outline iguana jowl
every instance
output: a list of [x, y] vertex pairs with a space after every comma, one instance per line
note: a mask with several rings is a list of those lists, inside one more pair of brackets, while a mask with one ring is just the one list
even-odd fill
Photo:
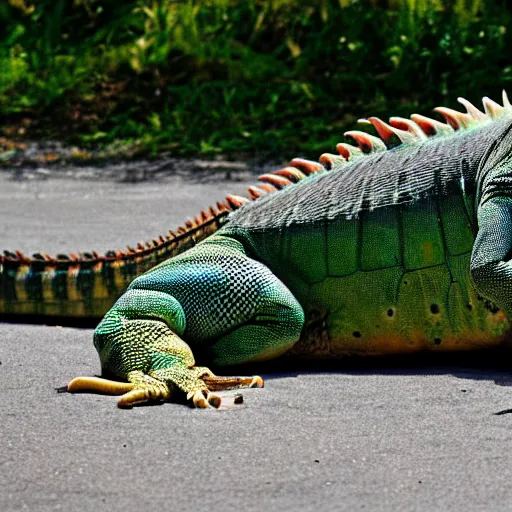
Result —
[[[168, 399], [178, 387], [198, 406], [220, 405], [222, 399], [213, 391], [263, 383], [259, 378], [215, 377], [206, 367], [196, 367], [192, 352], [220, 367], [269, 359], [287, 352], [306, 357], [333, 357], [476, 349], [495, 346], [508, 341], [512, 311], [512, 169], [512, 108], [505, 93], [502, 106], [484, 97], [484, 113], [462, 98], [467, 114], [439, 107], [446, 124], [415, 114], [410, 119], [391, 118], [389, 124], [375, 118], [368, 119], [381, 138], [360, 131], [347, 132], [359, 145], [338, 144], [339, 155], [322, 155], [319, 163], [296, 159], [288, 167], [262, 177], [264, 184], [248, 190], [254, 202], [230, 195], [221, 207], [203, 213], [179, 232], [124, 253], [53, 258], [40, 255], [30, 260], [20, 253], [7, 253], [1, 260], [0, 312], [9, 314], [106, 315], [95, 330], [94, 341], [104, 371], [129, 382], [118, 386], [103, 380], [73, 380], [67, 388], [71, 391], [93, 388], [125, 393], [119, 403], [123, 406], [150, 399]], [[135, 276], [125, 293], [106, 311], [120, 291]]]

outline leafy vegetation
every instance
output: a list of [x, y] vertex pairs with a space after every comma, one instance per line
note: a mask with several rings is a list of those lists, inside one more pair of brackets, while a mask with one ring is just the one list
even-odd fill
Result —
[[10, 0], [0, 3], [0, 129], [7, 138], [59, 138], [68, 142], [100, 146], [128, 144], [152, 153], [172, 149], [176, 154], [262, 152], [286, 157], [298, 153], [312, 156], [333, 148], [347, 127], [353, 127], [359, 117], [371, 114], [384, 116], [428, 112], [438, 104], [452, 105], [459, 94], [476, 101], [485, 94], [495, 98], [512, 80], [510, 17], [505, 0], [253, 0]]

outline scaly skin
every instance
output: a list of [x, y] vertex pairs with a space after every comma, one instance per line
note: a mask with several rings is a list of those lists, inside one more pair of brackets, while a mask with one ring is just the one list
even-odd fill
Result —
[[[486, 115], [464, 100], [468, 114], [438, 108], [448, 121], [447, 125], [419, 116], [412, 116], [413, 121], [393, 118], [390, 126], [375, 118], [369, 118], [383, 140], [358, 132], [348, 132], [358, 143], [360, 149], [339, 144], [340, 156], [322, 155], [319, 164], [295, 159], [290, 167], [263, 178], [267, 185], [249, 190], [252, 197], [266, 196], [233, 212], [218, 232], [134, 279], [95, 330], [94, 341], [104, 372], [129, 382], [128, 388], [101, 381], [74, 380], [68, 387], [69, 392], [91, 389], [124, 394], [118, 404], [123, 407], [148, 400], [169, 400], [180, 390], [198, 407], [221, 406], [223, 398], [214, 391], [262, 384], [261, 378], [217, 378], [207, 367], [196, 367], [193, 354], [220, 367], [270, 359], [287, 353], [307, 357], [342, 357], [348, 355], [404, 354], [426, 350], [437, 351], [466, 350], [500, 345], [509, 339], [512, 308], [512, 271], [508, 259], [512, 246], [512, 108], [504, 95], [504, 108], [484, 98]], [[390, 152], [385, 149], [397, 137], [403, 143]], [[242, 206], [241, 198], [230, 198], [231, 210]]]
[[98, 321], [104, 316], [134, 278], [162, 262], [188, 249], [218, 230], [225, 222], [231, 204], [238, 204], [231, 195], [225, 204], [219, 204], [219, 209], [211, 208], [175, 231], [160, 237], [145, 245], [140, 243], [134, 248], [130, 247], [125, 251], [111, 251], [102, 256], [95, 252], [81, 254], [61, 255], [54, 257], [35, 253], [31, 258], [18, 251], [14, 253], [7, 251], [0, 258], [0, 318], [53, 317], [62, 321], [86, 318]]

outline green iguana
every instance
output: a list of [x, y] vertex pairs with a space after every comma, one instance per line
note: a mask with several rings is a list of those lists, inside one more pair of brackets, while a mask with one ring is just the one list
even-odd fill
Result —
[[169, 400], [180, 389], [197, 407], [220, 406], [223, 397], [214, 391], [263, 384], [259, 377], [217, 377], [205, 367], [196, 367], [193, 355], [221, 367], [274, 358], [287, 352], [300, 357], [339, 358], [348, 355], [375, 355], [477, 349], [500, 345], [508, 340], [512, 305], [512, 108], [504, 92], [502, 106], [484, 97], [484, 112], [460, 98], [468, 113], [438, 107], [446, 123], [415, 114], [409, 119], [391, 118], [388, 124], [375, 117], [366, 120], [380, 137], [360, 131], [347, 132], [359, 145], [337, 144], [339, 155], [323, 154], [318, 163], [295, 158], [288, 167], [260, 177], [264, 184], [248, 189], [253, 202], [233, 195], [168, 236], [123, 252], [50, 257], [7, 252], [0, 259], [0, 314], [9, 315], [104, 316], [93, 336], [104, 372], [128, 382], [118, 383], [104, 379], [76, 378], [67, 387], [67, 391], [96, 390], [121, 394], [120, 407], [150, 400]]

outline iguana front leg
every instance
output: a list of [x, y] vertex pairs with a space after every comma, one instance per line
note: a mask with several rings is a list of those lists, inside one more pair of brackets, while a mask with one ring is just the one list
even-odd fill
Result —
[[123, 394], [118, 403], [119, 407], [128, 407], [151, 400], [169, 400], [175, 397], [177, 391], [184, 392], [196, 407], [221, 406], [222, 397], [210, 392], [247, 387], [263, 387], [263, 380], [259, 377], [217, 377], [207, 367], [194, 367], [194, 357], [189, 346], [159, 320], [130, 320], [125, 317], [114, 328], [110, 322], [116, 323], [116, 319], [108, 318], [111, 340], [101, 339], [102, 333], [97, 334], [96, 341], [104, 369], [108, 369], [129, 382], [123, 383], [104, 379], [81, 377], [72, 380], [67, 387], [68, 392], [96, 391], [111, 394]]
[[[263, 265], [247, 257], [238, 243], [220, 238], [216, 241], [210, 242], [191, 250], [187, 257], [164, 264], [135, 281], [104, 318], [95, 331], [94, 342], [99, 354], [103, 370], [128, 381], [134, 386], [120, 399], [119, 406], [127, 406], [149, 400], [169, 400], [180, 389], [197, 407], [220, 406], [223, 398], [214, 391], [244, 387], [260, 387], [264, 384], [260, 377], [217, 377], [208, 368], [196, 366], [190, 345], [208, 354], [216, 365], [230, 365], [275, 357], [289, 348], [298, 340], [304, 319], [303, 309], [286, 287]], [[68, 391], [80, 391], [88, 386], [80, 381], [72, 381], [68, 386]]]
[[477, 212], [478, 218], [478, 232], [473, 249], [471, 261], [471, 275], [474, 283], [479, 293], [499, 306], [509, 318], [512, 319], [512, 209], [512, 198], [505, 195], [496, 195], [486, 200], [486, 195], [484, 190], [483, 198]]
[[105, 379], [77, 378], [70, 382], [67, 387], [69, 392], [98, 391], [111, 394], [123, 394], [117, 405], [127, 407], [151, 400], [171, 400], [181, 390], [196, 407], [221, 406], [222, 397], [210, 392], [245, 387], [263, 387], [263, 380], [259, 377], [217, 377], [207, 367], [196, 367], [192, 350], [170, 327], [181, 334], [184, 328], [183, 310], [174, 298], [165, 293], [149, 290], [129, 290], [116, 304], [99, 325], [95, 333], [94, 342], [100, 356], [103, 370], [128, 381], [128, 385]]

